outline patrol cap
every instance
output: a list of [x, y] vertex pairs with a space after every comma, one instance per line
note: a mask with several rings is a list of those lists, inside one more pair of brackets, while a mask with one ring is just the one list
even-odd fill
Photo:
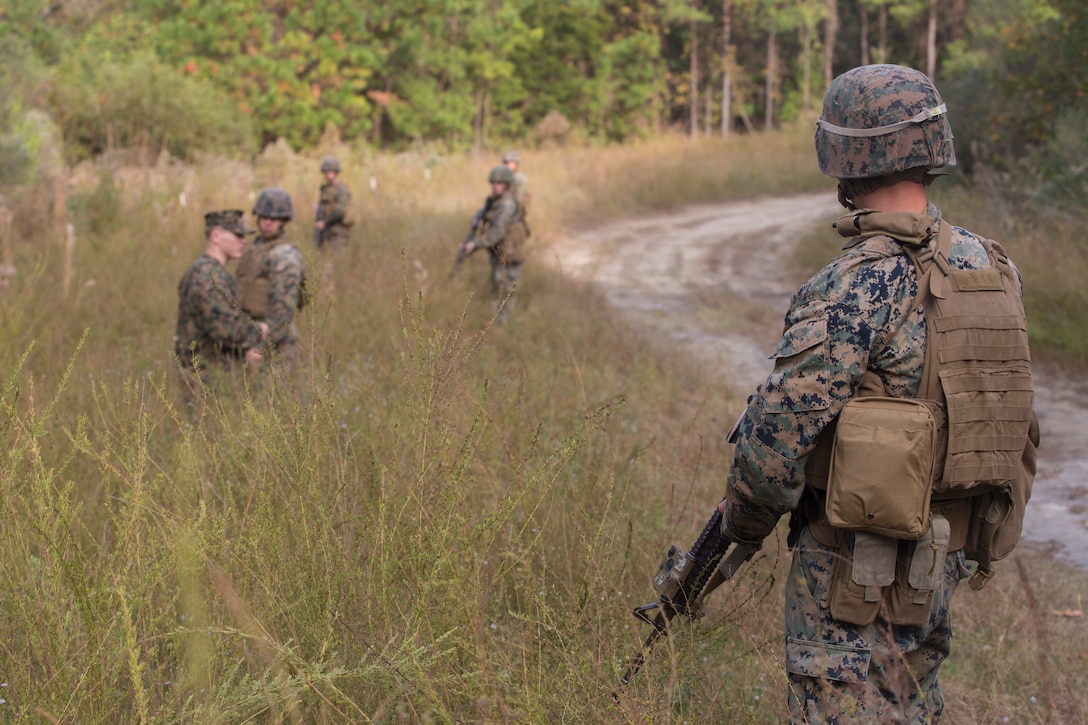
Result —
[[512, 162], [520, 164], [521, 160], [520, 153], [516, 150], [510, 150], [505, 152], [502, 156], [502, 161], [504, 164], [508, 162]]
[[204, 217], [206, 231], [218, 226], [239, 236], [245, 236], [254, 233], [256, 230], [244, 223], [244, 211], [240, 209], [228, 209], [230, 210], [214, 211], [206, 213]]

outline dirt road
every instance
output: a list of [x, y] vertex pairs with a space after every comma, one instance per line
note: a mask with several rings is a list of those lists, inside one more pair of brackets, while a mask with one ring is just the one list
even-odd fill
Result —
[[[768, 356], [779, 336], [783, 317], [797, 284], [785, 262], [805, 231], [820, 223], [829, 223], [842, 212], [831, 196], [825, 193], [694, 208], [679, 213], [617, 223], [563, 238], [544, 256], [564, 274], [599, 285], [613, 305], [663, 337], [714, 363], [708, 369], [720, 370], [739, 393], [753, 389], [772, 370]], [[1036, 369], [1036, 405], [1043, 436], [1037, 480], [1025, 523], [1024, 539], [1050, 547], [1057, 558], [1088, 570], [1088, 429], [1088, 383]]]

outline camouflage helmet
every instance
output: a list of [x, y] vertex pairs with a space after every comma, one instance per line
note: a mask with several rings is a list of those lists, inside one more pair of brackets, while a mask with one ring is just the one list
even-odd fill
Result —
[[514, 178], [513, 173], [508, 167], [501, 165], [491, 169], [488, 179], [490, 183], [504, 183], [509, 185], [514, 183]]
[[510, 162], [520, 164], [521, 160], [520, 153], [516, 150], [509, 150], [504, 153], [501, 160], [504, 164]]
[[820, 169], [824, 174], [841, 180], [881, 177], [917, 168], [933, 169], [955, 165], [956, 161], [951, 128], [946, 117], [947, 108], [933, 84], [922, 72], [901, 66], [881, 64], [858, 67], [835, 78], [825, 94], [821, 116], [817, 122], [815, 145]]
[[276, 187], [265, 188], [260, 192], [252, 212], [255, 216], [290, 221], [293, 217], [293, 207], [290, 195], [283, 189]]
[[333, 157], [325, 157], [321, 163], [320, 170], [323, 173], [331, 171], [338, 173], [342, 170], [339, 161]]

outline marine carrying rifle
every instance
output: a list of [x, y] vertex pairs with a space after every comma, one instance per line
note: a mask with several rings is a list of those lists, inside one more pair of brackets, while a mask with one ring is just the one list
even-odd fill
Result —
[[490, 195], [486, 200], [483, 207], [474, 214], [470, 223], [470, 228], [465, 238], [459, 246], [453, 267], [450, 273], [450, 277], [453, 277], [462, 262], [480, 247], [475, 247], [470, 251], [466, 251], [467, 244], [474, 239], [477, 234], [480, 225], [484, 217], [490, 208], [495, 197]]
[[[686, 616], [690, 619], [701, 616], [704, 598], [725, 581], [731, 579], [743, 564], [755, 554], [759, 547], [733, 543], [721, 533], [722, 514], [716, 509], [690, 551], [685, 552], [680, 546], [672, 545], [652, 580], [659, 601], [634, 608], [633, 615], [639, 620], [650, 624], [653, 628], [639, 652], [633, 657], [620, 680], [620, 685], [614, 696], [618, 697], [641, 667], [657, 640], [667, 635], [669, 622], [677, 616]], [[659, 611], [652, 619], [649, 614], [655, 609]]]

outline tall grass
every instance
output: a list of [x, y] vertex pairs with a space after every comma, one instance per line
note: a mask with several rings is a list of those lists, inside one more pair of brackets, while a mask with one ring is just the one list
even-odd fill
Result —
[[[529, 262], [511, 323], [493, 326], [482, 254], [449, 278], [454, 247], [486, 192], [490, 158], [380, 157], [334, 146], [357, 201], [353, 244], [341, 257], [317, 256], [307, 226], [318, 183], [317, 160], [272, 148], [251, 165], [211, 159], [197, 166], [115, 170], [106, 187], [77, 186], [75, 283], [66, 297], [61, 288], [62, 244], [47, 232], [17, 247], [19, 275], [0, 300], [2, 395], [0, 407], [0, 564], [7, 580], [0, 591], [0, 717], [56, 722], [776, 722], [784, 716], [780, 601], [785, 545], [773, 539], [737, 585], [717, 593], [706, 618], [663, 641], [618, 706], [611, 697], [618, 675], [645, 635], [628, 610], [652, 598], [648, 580], [669, 542], [690, 544], [722, 491], [731, 450], [722, 437], [747, 393], [627, 326], [594, 291]], [[251, 205], [254, 191], [274, 183], [293, 194], [298, 218], [291, 228], [305, 253], [316, 295], [300, 315], [303, 361], [294, 375], [227, 380], [192, 409], [184, 406], [169, 358], [179, 276], [201, 250], [200, 215], [207, 209]], [[822, 187], [813, 172], [806, 132], [700, 144], [672, 139], [635, 147], [524, 153], [535, 197], [533, 225], [537, 255], [566, 227], [717, 199]], [[1037, 601], [1078, 603], [1083, 579], [1059, 587], [1055, 568], [1033, 567], [1023, 578], [1002, 575], [983, 596], [960, 595], [969, 633], [955, 654], [946, 683], [953, 709], [964, 717], [1083, 720], [1088, 707], [1074, 673], [1042, 690], [1047, 672], [1073, 672], [1077, 654], [1060, 646], [1041, 651], [1024, 631], [1023, 620], [1047, 623], [1049, 604], [1026, 609], [1018, 602], [1030, 585]], [[997, 666], [983, 644], [997, 642], [1023, 667]], [[1056, 621], [1048, 641], [1060, 643], [1077, 619]], [[78, 202], [93, 195], [117, 205]]]

